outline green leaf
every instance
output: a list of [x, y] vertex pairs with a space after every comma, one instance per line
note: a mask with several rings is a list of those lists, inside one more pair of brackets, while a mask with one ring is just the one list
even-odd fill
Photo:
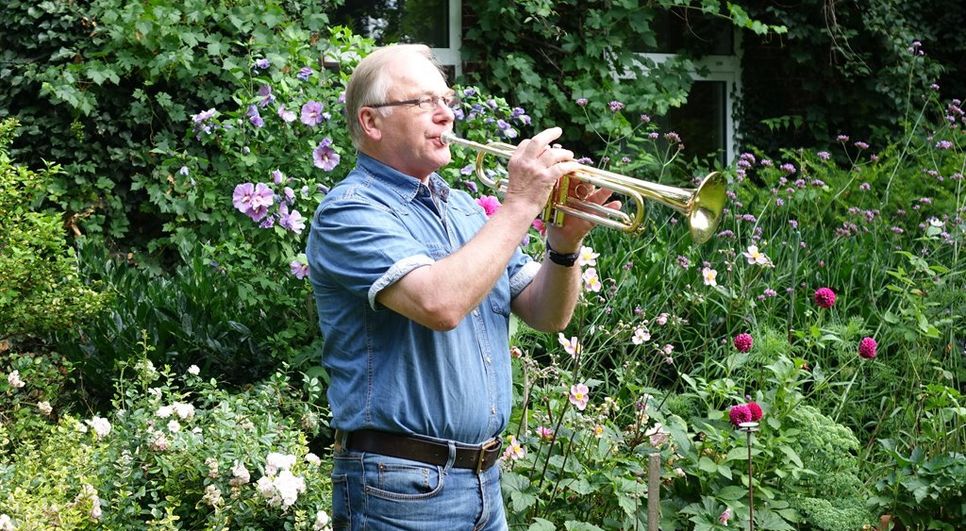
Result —
[[528, 527], [528, 531], [555, 531], [556, 529], [555, 525], [551, 522], [547, 520], [540, 518], [534, 518], [533, 523]]
[[797, 453], [793, 449], [788, 446], [784, 445], [779, 445], [779, 450], [800, 468], [804, 468], [803, 462]]

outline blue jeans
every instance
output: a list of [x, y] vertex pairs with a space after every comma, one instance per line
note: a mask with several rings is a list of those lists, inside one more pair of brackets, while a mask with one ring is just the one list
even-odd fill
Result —
[[332, 514], [334, 531], [345, 530], [396, 530], [459, 531], [466, 530], [506, 531], [507, 525], [500, 485], [500, 468], [498, 463], [479, 475], [472, 469], [453, 468], [452, 464], [455, 458], [455, 447], [451, 443], [449, 460], [445, 467], [376, 454], [342, 450], [334, 455], [332, 478], [333, 486], [333, 501]]

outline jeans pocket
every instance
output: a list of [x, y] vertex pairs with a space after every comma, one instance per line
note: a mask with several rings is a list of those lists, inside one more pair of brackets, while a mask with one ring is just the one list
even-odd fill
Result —
[[441, 491], [444, 483], [443, 478], [442, 467], [410, 460], [388, 457], [379, 455], [367, 454], [364, 460], [365, 488], [367, 494], [385, 499], [402, 501], [411, 500], [421, 500], [434, 497]]
[[350, 529], [351, 519], [351, 513], [349, 497], [348, 478], [346, 474], [332, 474], [332, 527], [333, 531], [347, 530]]

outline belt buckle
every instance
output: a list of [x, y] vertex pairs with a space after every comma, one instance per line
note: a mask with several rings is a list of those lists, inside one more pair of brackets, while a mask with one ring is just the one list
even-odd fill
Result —
[[486, 455], [489, 451], [498, 449], [502, 443], [499, 438], [494, 438], [483, 443], [479, 450], [475, 472], [478, 476], [482, 471], [484, 462]]

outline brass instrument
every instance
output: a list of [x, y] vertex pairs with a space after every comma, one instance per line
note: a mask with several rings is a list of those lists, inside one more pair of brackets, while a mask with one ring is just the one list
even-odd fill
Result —
[[[629, 233], [641, 232], [645, 208], [644, 199], [650, 199], [670, 207], [684, 215], [688, 223], [692, 240], [700, 245], [710, 239], [719, 224], [723, 208], [726, 202], [726, 178], [721, 174], [714, 171], [703, 178], [696, 189], [679, 188], [641, 180], [581, 164], [578, 170], [562, 178], [549, 199], [544, 211], [543, 220], [560, 226], [565, 215], [571, 215], [595, 224]], [[477, 176], [483, 183], [499, 192], [505, 192], [506, 180], [491, 180], [484, 172], [483, 163], [486, 153], [509, 159], [518, 146], [499, 142], [483, 144], [457, 137], [451, 131], [441, 134], [441, 140], [446, 144], [456, 144], [476, 150], [477, 155], [475, 167]], [[596, 187], [608, 189], [630, 199], [634, 206], [631, 214], [608, 208], [568, 194], [570, 178]]]

